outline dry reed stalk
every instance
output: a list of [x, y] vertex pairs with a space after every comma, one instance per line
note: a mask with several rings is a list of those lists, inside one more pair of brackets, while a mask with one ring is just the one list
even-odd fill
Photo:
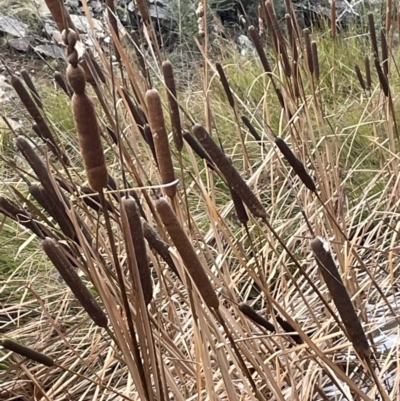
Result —
[[229, 188], [230, 192], [234, 206], [238, 220], [245, 226], [249, 220], [249, 218], [243, 203], [241, 199], [237, 193], [230, 187]]
[[31, 360], [32, 360], [46, 366], [50, 367], [54, 365], [54, 362], [52, 358], [40, 352], [36, 351], [31, 348], [18, 343], [12, 340], [8, 339], [3, 339], [5, 340], [0, 341], [0, 345], [9, 351], [11, 351]]
[[249, 34], [251, 39], [252, 40], [265, 72], [270, 75], [272, 72], [270, 65], [268, 60], [261, 42], [261, 40], [254, 26], [250, 26], [248, 29]]
[[137, 6], [139, 10], [139, 12], [144, 22], [148, 24], [150, 21], [150, 16], [146, 0], [137, 0]]
[[366, 85], [367, 89], [370, 89], [372, 87], [372, 83], [371, 72], [369, 56], [367, 55], [366, 55], [364, 60], [365, 62], [366, 81]]
[[69, 28], [75, 31], [77, 31], [66, 8], [65, 7], [63, 2], [59, 0], [44, 0], [56, 24], [59, 31], [61, 32], [65, 29]]
[[276, 50], [278, 54], [281, 54], [284, 72], [287, 77], [291, 77], [291, 68], [286, 46], [286, 43], [280, 27], [274, 10], [273, 3], [269, 0], [265, 2], [266, 9], [272, 28], [275, 33], [277, 45], [277, 49]]
[[283, 139], [279, 137], [276, 137], [275, 142], [278, 147], [284, 156], [285, 158], [307, 188], [313, 192], [316, 192], [316, 187], [314, 182], [310, 175], [307, 172], [303, 164], [293, 153], [289, 147]]
[[149, 265], [144, 238], [140, 214], [136, 201], [132, 198], [124, 198], [121, 199], [121, 204], [124, 209], [129, 224], [129, 228], [134, 249], [135, 256], [141, 284], [142, 291], [145, 303], [147, 305], [152, 301], [152, 283]]
[[[146, 92], [145, 98], [148, 111], [148, 117], [153, 136], [157, 159], [162, 182], [164, 185], [169, 184], [175, 181], [175, 175], [171, 157], [171, 154], [164, 119], [160, 97], [158, 91], [154, 89], [151, 89]], [[176, 184], [164, 187], [164, 189], [166, 194], [171, 198], [175, 197], [176, 191]]]
[[380, 32], [381, 42], [381, 54], [383, 71], [386, 76], [388, 75], [389, 71], [389, 57], [388, 44], [386, 39], [385, 30], [384, 28], [381, 28]]
[[185, 265], [186, 269], [206, 304], [211, 308], [218, 309], [219, 301], [217, 296], [209, 280], [193, 246], [179, 222], [174, 212], [169, 204], [165, 199], [162, 198], [156, 201], [156, 208], [166, 229], [179, 253]]
[[[119, 32], [117, 20], [116, 20], [115, 16], [116, 10], [115, 12], [114, 0], [106, 0], [107, 12], [107, 16], [112, 29], [114, 32], [118, 40], [119, 40]], [[114, 46], [115, 56], [117, 61], [119, 62], [121, 57], [115, 45]]]
[[235, 106], [235, 103], [229, 84], [221, 64], [217, 62], [216, 64], [216, 68], [220, 78], [223, 87], [229, 103], [232, 108], [236, 107]]
[[143, 134], [146, 142], [150, 148], [152, 154], [155, 162], [158, 167], [159, 165], [154, 141], [153, 134], [149, 125], [145, 123], [144, 127]]
[[56, 71], [53, 76], [55, 80], [55, 81], [58, 85], [64, 92], [67, 96], [71, 98], [72, 96], [72, 89], [64, 79], [61, 73]]
[[245, 116], [241, 116], [241, 118], [243, 122], [248, 129], [250, 133], [256, 141], [260, 146], [263, 146], [261, 137], [258, 133], [254, 127], [251, 123], [249, 119]]
[[374, 59], [375, 66], [378, 76], [382, 91], [383, 91], [386, 97], [388, 97], [390, 92], [389, 87], [389, 85], [387, 77], [384, 73], [382, 69], [378, 58], [376, 56]]
[[205, 160], [210, 168], [214, 169], [213, 165], [214, 165], [213, 161], [204, 149], [188, 131], [184, 131], [183, 136], [183, 137], [190, 147], [201, 159]]
[[57, 193], [50, 178], [50, 173], [42, 160], [24, 137], [18, 136], [16, 139], [16, 145], [21, 152], [28, 163], [34, 171], [38, 179], [45, 189], [50, 201], [48, 205], [52, 212], [51, 213], [54, 217], [65, 235], [72, 239], [76, 238], [74, 227], [65, 209], [65, 206], [58, 197]]
[[242, 303], [240, 304], [239, 305], [239, 310], [248, 318], [259, 325], [267, 330], [267, 331], [274, 332], [276, 331], [274, 325], [267, 320], [259, 314], [252, 308], [247, 304], [246, 303]]
[[47, 238], [42, 241], [42, 246], [45, 252], [64, 280], [82, 306], [91, 318], [99, 327], [106, 328], [108, 323], [107, 318], [103, 311], [88, 289], [82, 281], [76, 271], [62, 251], [57, 242], [50, 238]]
[[177, 98], [177, 94], [175, 82], [172, 65], [170, 61], [164, 61], [162, 64], [162, 69], [165, 82], [167, 89], [167, 94], [169, 105], [171, 123], [173, 134], [173, 138], [175, 145], [176, 149], [180, 152], [182, 151], [183, 145], [182, 130], [178, 103]]
[[193, 132], [201, 144], [227, 180], [227, 182], [240, 197], [255, 217], [266, 218], [266, 212], [261, 203], [240, 175], [229, 159], [214, 141], [205, 129], [205, 128], [198, 124], [193, 126]]
[[313, 66], [314, 74], [317, 81], [319, 80], [320, 76], [320, 70], [318, 52], [317, 43], [314, 41], [312, 41], [311, 43], [311, 47]]
[[32, 216], [28, 212], [23, 209], [21, 209], [19, 205], [7, 197], [0, 195], [0, 213], [10, 218], [25, 227], [29, 229], [40, 238], [42, 238], [43, 234], [39, 227], [39, 225], [33, 221]]
[[[287, 333], [296, 333], [296, 331], [290, 323], [282, 318], [281, 316], [276, 313], [275, 312], [275, 316], [276, 320], [283, 330]], [[290, 334], [290, 337], [298, 344], [303, 344], [303, 340], [301, 338], [298, 334]]]
[[368, 12], [368, 24], [372, 49], [374, 53], [374, 57], [379, 59], [378, 45], [375, 28], [374, 17], [373, 13], [372, 12]]
[[362, 359], [369, 358], [371, 353], [367, 338], [355, 310], [348, 293], [344, 285], [329, 249], [329, 245], [324, 239], [317, 237], [310, 243], [318, 266], [334, 302], [345, 327], [349, 338], [357, 352]]
[[306, 52], [307, 65], [309, 70], [311, 74], [314, 74], [314, 66], [312, 54], [311, 43], [310, 32], [308, 28], [307, 28], [303, 30], [305, 44]]
[[159, 235], [143, 217], [141, 217], [142, 228], [144, 236], [148, 243], [150, 247], [156, 251], [159, 255], [167, 264], [177, 277], [181, 279], [178, 271], [168, 250], [169, 246], [163, 241]]
[[93, 103], [85, 91], [85, 86], [86, 82], [84, 70], [78, 65], [75, 66], [71, 64], [67, 68], [67, 78], [69, 83], [74, 91], [71, 101], [71, 105], [81, 151], [89, 184], [96, 192], [101, 192], [103, 188], [107, 188], [108, 176], [104, 155], [102, 147], [99, 128]]
[[330, 18], [331, 24], [331, 36], [335, 41], [337, 34], [337, 23], [336, 6], [336, 2], [335, 0], [331, 0], [331, 20]]
[[34, 85], [32, 80], [28, 72], [29, 71], [27, 71], [23, 69], [20, 73], [25, 83], [31, 92], [35, 101], [38, 106], [38, 107], [42, 109], [43, 107], [42, 101], [40, 96], [36, 89], [35, 85]]
[[23, 84], [22, 80], [14, 75], [11, 75], [11, 84], [17, 93], [28, 112], [34, 120], [37, 125], [41, 135], [41, 137], [49, 147], [52, 152], [59, 157], [67, 164], [69, 164], [68, 158], [59, 148], [54, 138], [52, 133], [47, 125], [40, 112], [36, 103], [34, 102], [29, 93]]
[[360, 69], [358, 65], [356, 63], [355, 66], [354, 66], [357, 77], [361, 87], [362, 87], [363, 90], [366, 90], [366, 87], [364, 79]]

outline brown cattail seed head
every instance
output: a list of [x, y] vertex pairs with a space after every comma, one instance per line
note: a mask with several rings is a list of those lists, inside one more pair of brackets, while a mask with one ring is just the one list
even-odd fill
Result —
[[374, 17], [373, 13], [369, 11], [368, 16], [368, 24], [369, 28], [370, 38], [372, 49], [374, 53], [374, 56], [379, 59], [378, 45], [375, 28]]
[[248, 29], [249, 34], [259, 56], [265, 72], [270, 75], [272, 72], [270, 65], [268, 60], [261, 42], [261, 40], [254, 26], [250, 26]]
[[44, 365], [50, 367], [54, 365], [53, 359], [48, 356], [44, 354], [34, 350], [29, 347], [23, 345], [9, 339], [5, 339], [0, 342], [1, 346], [8, 350], [16, 353], [22, 356]]
[[107, 318], [102, 310], [88, 289], [82, 281], [72, 265], [62, 251], [59, 245], [52, 238], [47, 238], [42, 241], [42, 246], [45, 252], [64, 280], [81, 304], [92, 319], [99, 327], [107, 328]]
[[172, 65], [170, 61], [165, 61], [162, 63], [162, 67], [165, 83], [168, 90], [168, 100], [170, 108], [171, 126], [172, 124], [173, 136], [175, 146], [179, 152], [182, 150], [183, 146], [182, 131], [179, 110], [179, 106], [177, 100], [177, 95], [175, 82]]
[[209, 307], [217, 309], [219, 305], [219, 300], [208, 278], [193, 246], [179, 222], [174, 212], [171, 207], [165, 199], [162, 198], [156, 201], [156, 208], [166, 229], [179, 253], [185, 265], [188, 272], [196, 286], [204, 301]]
[[303, 164], [293, 153], [289, 147], [283, 139], [278, 136], [275, 140], [276, 144], [288, 162], [299, 177], [307, 188], [316, 193], [316, 187], [314, 182], [310, 175], [306, 171]]
[[266, 212], [260, 201], [258, 199], [242, 178], [230, 161], [204, 128], [201, 125], [197, 124], [193, 126], [193, 131], [199, 141], [213, 161], [221, 171], [228, 183], [239, 196], [249, 209], [254, 216], [264, 218], [266, 217]]
[[83, 159], [88, 180], [91, 187], [100, 193], [103, 188], [107, 188], [108, 176], [104, 155], [102, 147], [99, 128], [93, 103], [85, 92], [85, 74], [83, 69], [79, 66], [76, 67], [68, 66], [67, 71], [67, 78], [75, 93], [72, 97], [71, 105], [72, 109]]
[[[153, 136], [157, 158], [161, 179], [163, 184], [169, 184], [175, 181], [175, 176], [171, 156], [167, 133], [166, 130], [160, 97], [158, 91], [153, 89], [147, 91], [145, 96], [147, 105], [149, 122]], [[171, 198], [175, 196], [176, 190], [176, 184], [165, 187], [165, 193]]]
[[75, 68], [73, 65], [69, 64], [67, 68], [67, 72], [66, 72], [69, 85], [71, 86], [75, 94], [79, 95], [84, 93], [86, 84], [85, 73], [82, 67], [78, 65]]
[[355, 65], [355, 70], [359, 83], [363, 90], [366, 90], [366, 87], [364, 79], [360, 69], [358, 65], [356, 63]]
[[248, 304], [244, 303], [240, 303], [242, 304], [239, 304], [239, 310], [248, 318], [262, 327], [271, 332], [275, 332], [275, 326], [259, 314], [252, 308]]
[[122, 206], [126, 215], [128, 222], [136, 260], [136, 264], [138, 269], [142, 291], [145, 303], [147, 305], [152, 301], [152, 284], [151, 277], [144, 239], [143, 231], [138, 207], [135, 200], [132, 198], [124, 198], [122, 200]]
[[344, 285], [329, 249], [329, 244], [321, 238], [316, 237], [311, 243], [311, 247], [315, 257], [318, 266], [334, 302], [345, 327], [349, 338], [353, 344], [355, 349], [362, 359], [370, 356], [370, 347], [364, 331], [355, 310], [348, 293]]

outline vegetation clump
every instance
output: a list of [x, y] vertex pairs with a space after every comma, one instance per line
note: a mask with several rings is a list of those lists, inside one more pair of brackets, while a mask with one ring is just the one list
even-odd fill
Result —
[[[246, 29], [254, 50], [243, 57], [226, 37], [219, 52], [209, 45], [209, 11], [204, 0], [198, 2], [200, 31], [194, 41], [204, 60], [193, 69], [190, 82], [180, 79], [187, 74], [164, 55], [145, 1], [137, 1], [144, 19], [134, 40], [136, 52], [122, 40], [115, 18], [113, 1], [106, 1], [115, 62], [102, 53], [94, 55], [85, 50], [61, 3], [48, 1], [65, 44], [68, 64], [64, 71], [53, 71], [58, 86], [50, 95], [36, 86], [25, 70], [22, 81], [8, 65], [13, 86], [20, 99], [19, 109], [30, 122], [17, 130], [9, 129], [15, 144], [4, 144], [0, 164], [7, 167], [0, 193], [1, 229], [8, 255], [17, 243], [15, 261], [1, 271], [0, 344], [1, 370], [0, 399], [161, 400], [174, 399], [257, 400], [396, 399], [399, 393], [397, 366], [399, 251], [398, 246], [399, 136], [397, 123], [399, 86], [396, 12], [388, 2], [384, 27], [377, 36], [375, 17], [368, 15], [368, 36], [337, 30], [334, 7], [327, 30], [300, 29], [291, 1], [285, 1], [284, 30], [270, 1], [259, 3], [259, 23]], [[68, 114], [72, 130], [64, 130], [50, 104], [54, 96], [70, 106], [58, 115]]]

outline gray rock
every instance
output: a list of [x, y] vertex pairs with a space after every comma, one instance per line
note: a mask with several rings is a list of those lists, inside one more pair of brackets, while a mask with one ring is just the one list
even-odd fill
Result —
[[8, 41], [8, 45], [15, 50], [23, 52], [27, 52], [30, 48], [30, 44], [34, 41], [34, 37], [30, 35], [28, 35], [22, 38], [15, 38], [11, 39]]
[[56, 45], [54, 44], [49, 44], [45, 45], [39, 45], [35, 47], [34, 48], [35, 51], [40, 54], [49, 57], [57, 59], [65, 59], [65, 52]]
[[26, 36], [28, 28], [28, 25], [19, 21], [15, 19], [4, 15], [0, 13], [0, 31], [13, 36], [18, 37], [22, 37]]
[[[88, 17], [77, 15], [72, 14], [71, 17], [72, 21], [77, 29], [80, 33], [87, 33], [91, 32], [91, 30], [89, 22], [87, 18]], [[92, 18], [93, 23], [95, 32], [97, 37], [100, 38], [104, 37], [105, 35], [102, 24], [99, 19]]]

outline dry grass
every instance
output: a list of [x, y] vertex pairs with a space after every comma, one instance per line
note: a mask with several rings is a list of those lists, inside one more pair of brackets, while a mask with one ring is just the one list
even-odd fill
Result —
[[[4, 176], [0, 206], [2, 234], [18, 245], [16, 267], [0, 269], [0, 329], [4, 347], [0, 349], [0, 399], [81, 400], [390, 400], [400, 398], [398, 374], [399, 335], [397, 294], [399, 282], [398, 203], [400, 188], [398, 167], [399, 137], [395, 118], [400, 84], [397, 68], [398, 52], [393, 45], [395, 28], [386, 29], [389, 59], [382, 69], [378, 45], [363, 87], [359, 75], [365, 73], [365, 56], [371, 56], [371, 46], [365, 37], [343, 32], [328, 34], [308, 32], [307, 42], [290, 16], [285, 19], [291, 29], [290, 40], [285, 39], [274, 18], [270, 1], [264, 16], [272, 21], [274, 49], [267, 53], [256, 28], [248, 30], [259, 54], [242, 58], [227, 47], [219, 57], [207, 53], [207, 32], [197, 41], [205, 62], [187, 89], [174, 69], [176, 94], [167, 90], [162, 73], [162, 54], [155, 42], [155, 33], [149, 18], [145, 21], [149, 50], [136, 64], [133, 50], [122, 47], [114, 31], [112, 40], [119, 55], [119, 67], [112, 70], [105, 54], [97, 54], [106, 82], [99, 78], [89, 58], [85, 60], [90, 76], [84, 96], [93, 101], [101, 134], [101, 147], [110, 177], [95, 190], [88, 188], [86, 148], [80, 150], [76, 134], [66, 133], [51, 115], [47, 98], [38, 90], [44, 108], [35, 108], [33, 118], [51, 129], [57, 147], [68, 156], [69, 165], [31, 134], [28, 126], [16, 142], [28, 146], [28, 137], [34, 139], [26, 162], [16, 147], [8, 147], [1, 157], [8, 170]], [[318, 235], [329, 242], [333, 260], [361, 326], [369, 343], [371, 355], [355, 351], [347, 323], [342, 321], [329, 290], [313, 256], [311, 243]], [[45, 243], [57, 244], [57, 257], [75, 273], [72, 280], [85, 285], [96, 300], [83, 290], [98, 312], [108, 315], [98, 327], [66, 285], [38, 244], [46, 237]], [[192, 130], [209, 153], [184, 141], [183, 149], [172, 147], [174, 134], [167, 122], [176, 118], [177, 107], [168, 107], [178, 99], [181, 129]], [[40, 182], [51, 193], [64, 220], [47, 212], [29, 193], [28, 186]], [[163, 108], [154, 109], [144, 94], [157, 88]], [[167, 136], [151, 150], [151, 128], [168, 132]], [[142, 71], [142, 61], [151, 73], [152, 89]], [[160, 155], [164, 152], [168, 160], [168, 178]], [[77, 125], [80, 136], [90, 128]], [[70, 100], [60, 89], [55, 95]], [[243, 202], [252, 213], [243, 214]], [[143, 231], [134, 227], [141, 220]], [[169, 110], [176, 115], [166, 119]]]

